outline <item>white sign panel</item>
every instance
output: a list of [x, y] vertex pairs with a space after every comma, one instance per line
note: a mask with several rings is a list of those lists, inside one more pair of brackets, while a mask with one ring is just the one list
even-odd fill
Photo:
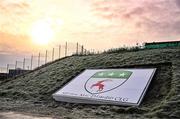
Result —
[[53, 95], [53, 98], [57, 101], [69, 102], [76, 103], [80, 103], [99, 104], [106, 104], [127, 105], [131, 105], [138, 106], [141, 102], [154, 74], [156, 69], [154, 68], [150, 68], [152, 69], [90, 69], [86, 70], [72, 80]]

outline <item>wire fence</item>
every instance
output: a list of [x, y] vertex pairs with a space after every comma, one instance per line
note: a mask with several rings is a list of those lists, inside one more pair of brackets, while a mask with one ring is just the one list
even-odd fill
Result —
[[50, 50], [46, 50], [43, 52], [39, 52], [35, 54], [32, 54], [28, 57], [24, 57], [23, 60], [19, 61], [20, 60], [15, 60], [14, 63], [8, 64], [7, 63], [6, 67], [0, 67], [0, 73], [10, 73], [11, 70], [23, 70], [27, 71], [32, 70], [50, 62], [54, 61], [58, 59], [60, 59], [64, 57], [74, 55], [72, 54], [80, 55], [84, 55], [93, 53], [94, 50], [88, 50], [82, 45], [78, 43], [69, 43], [67, 42], [63, 45], [59, 45], [55, 47], [54, 47]]

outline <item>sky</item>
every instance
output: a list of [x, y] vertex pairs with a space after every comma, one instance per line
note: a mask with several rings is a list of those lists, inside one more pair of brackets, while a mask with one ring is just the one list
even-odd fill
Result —
[[[66, 41], [69, 42], [74, 43], [78, 42], [83, 45], [88, 49], [104, 50], [105, 49], [121, 47], [125, 45], [129, 47], [138, 43], [161, 41], [167, 41], [180, 40], [180, 0], [0, 0], [0, 59], [5, 59], [6, 61], [5, 55], [15, 56], [35, 53], [42, 50], [49, 49], [60, 44], [64, 44]], [[0, 60], [1, 63], [5, 60]]]

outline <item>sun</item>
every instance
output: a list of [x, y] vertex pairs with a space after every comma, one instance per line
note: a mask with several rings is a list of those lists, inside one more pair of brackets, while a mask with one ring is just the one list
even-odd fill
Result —
[[54, 32], [51, 27], [50, 23], [42, 20], [35, 22], [32, 26], [31, 31], [31, 35], [33, 42], [34, 42], [40, 45], [45, 45], [49, 43], [52, 39], [54, 35]]

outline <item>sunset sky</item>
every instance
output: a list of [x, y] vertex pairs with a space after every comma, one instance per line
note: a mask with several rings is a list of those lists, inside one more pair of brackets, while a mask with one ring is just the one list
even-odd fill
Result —
[[37, 52], [38, 50], [51, 48], [56, 45], [65, 43], [65, 41], [74, 43], [79, 42], [89, 49], [103, 49], [119, 47], [125, 45], [135, 45], [138, 41], [138, 43], [158, 41], [180, 40], [180, 0], [0, 0], [0, 57], [9, 54], [13, 55], [33, 52]]

